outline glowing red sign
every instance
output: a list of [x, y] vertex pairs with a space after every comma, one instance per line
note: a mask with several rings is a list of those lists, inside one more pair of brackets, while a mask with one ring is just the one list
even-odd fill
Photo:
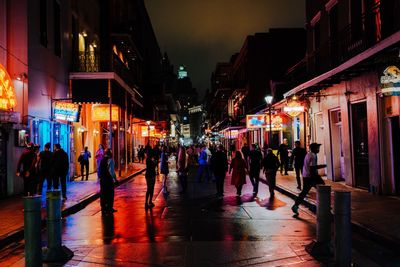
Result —
[[15, 90], [11, 79], [9, 75], [4, 66], [0, 64], [0, 109], [3, 110], [9, 110], [13, 109], [16, 105]]

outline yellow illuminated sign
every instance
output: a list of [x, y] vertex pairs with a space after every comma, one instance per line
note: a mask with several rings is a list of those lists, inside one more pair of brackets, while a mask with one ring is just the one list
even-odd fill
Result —
[[13, 85], [12, 81], [9, 75], [4, 66], [0, 64], [0, 109], [5, 110], [9, 110], [13, 109], [16, 105], [15, 89]]
[[[109, 105], [105, 104], [98, 104], [92, 106], [92, 121], [109, 121], [110, 119], [110, 109]], [[118, 114], [119, 110], [118, 106], [112, 106], [112, 121], [118, 121]]]
[[154, 125], [152, 126], [141, 126], [141, 133], [142, 137], [148, 137], [150, 132], [150, 137], [154, 137], [155, 135], [155, 127]]

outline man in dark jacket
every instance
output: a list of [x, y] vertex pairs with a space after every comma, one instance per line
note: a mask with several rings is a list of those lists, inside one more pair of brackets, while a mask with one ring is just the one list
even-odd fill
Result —
[[267, 155], [264, 157], [263, 162], [263, 169], [269, 188], [270, 195], [270, 199], [274, 199], [274, 191], [276, 184], [276, 171], [278, 170], [280, 163], [278, 159], [274, 154], [271, 148], [267, 148]]
[[100, 163], [100, 202], [103, 214], [108, 215], [112, 213], [118, 211], [113, 208], [114, 202], [114, 182], [117, 183], [118, 181], [115, 172], [114, 166], [115, 164], [112, 155], [112, 151], [107, 148], [104, 153], [104, 156]]
[[66, 176], [68, 175], [69, 167], [69, 158], [67, 153], [61, 148], [60, 144], [55, 144], [54, 147], [54, 151], [52, 161], [52, 172], [54, 187], [54, 189], [59, 189], [59, 184], [61, 181], [62, 194], [64, 202], [67, 198], [66, 193]]
[[36, 155], [34, 152], [34, 147], [33, 143], [29, 143], [26, 148], [22, 155], [21, 155], [17, 165], [17, 170], [16, 175], [21, 177], [23, 178], [24, 186], [24, 195], [27, 196], [32, 195], [36, 193], [35, 186], [35, 175]]
[[288, 140], [285, 137], [283, 140], [283, 143], [279, 146], [277, 156], [280, 156], [280, 173], [282, 174], [284, 168], [284, 175], [288, 175], [288, 169], [289, 161], [288, 150], [289, 148], [287, 142], [288, 144]]
[[53, 153], [50, 151], [51, 145], [50, 143], [46, 143], [44, 147], [44, 150], [40, 152], [39, 157], [38, 167], [39, 171], [39, 191], [38, 189], [39, 194], [42, 194], [42, 190], [44, 181], [46, 180], [47, 182], [47, 190], [51, 190], [51, 189], [53, 182], [51, 175], [51, 168]]
[[216, 180], [216, 184], [217, 192], [218, 197], [222, 198], [223, 196], [224, 181], [226, 173], [228, 170], [228, 164], [226, 152], [223, 149], [223, 145], [219, 145], [216, 152], [212, 155], [211, 160], [211, 166]]
[[301, 147], [300, 145], [300, 141], [295, 141], [295, 147], [292, 151], [292, 157], [294, 164], [296, 174], [297, 186], [298, 189], [301, 190], [301, 183], [300, 174], [302, 171], [304, 163], [304, 159], [307, 153], [306, 149]]
[[248, 157], [249, 170], [249, 177], [251, 182], [253, 186], [253, 196], [256, 197], [258, 193], [259, 179], [261, 167], [262, 158], [262, 153], [257, 149], [256, 144], [252, 144], [251, 146], [251, 150]]

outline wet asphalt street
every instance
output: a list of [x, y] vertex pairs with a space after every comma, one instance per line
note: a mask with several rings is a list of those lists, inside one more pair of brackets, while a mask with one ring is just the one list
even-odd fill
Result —
[[[322, 263], [310, 256], [305, 250], [305, 245], [309, 244], [315, 236], [315, 217], [308, 211], [302, 208], [299, 219], [293, 218], [290, 208], [293, 204], [293, 200], [277, 192], [273, 201], [269, 199], [269, 195], [266, 185], [260, 183], [260, 191], [257, 198], [252, 198], [252, 185], [248, 182], [244, 187], [241, 198], [236, 198], [236, 189], [230, 185], [230, 175], [225, 179], [225, 197], [219, 200], [216, 196], [215, 182], [195, 182], [195, 168], [189, 178], [188, 192], [181, 196], [179, 183], [172, 163], [168, 183], [169, 195], [164, 195], [161, 191], [161, 176], [157, 177], [154, 199], [155, 207], [145, 211], [144, 204], [146, 185], [144, 175], [140, 175], [115, 189], [115, 207], [119, 211], [109, 216], [102, 216], [99, 199], [79, 212], [63, 219], [63, 243], [75, 253], [74, 257], [66, 263], [54, 264], [45, 264], [45, 266], [303, 266], [333, 266], [333, 259], [323, 259]], [[397, 259], [393, 260], [390, 255], [370, 241], [353, 235], [353, 243], [359, 247], [353, 251], [354, 266], [380, 266], [369, 260], [372, 255], [379, 262], [384, 262], [383, 266], [396, 266]], [[23, 243], [17, 243], [0, 252], [0, 266], [24, 266]], [[46, 246], [46, 231], [43, 231], [43, 246]]]

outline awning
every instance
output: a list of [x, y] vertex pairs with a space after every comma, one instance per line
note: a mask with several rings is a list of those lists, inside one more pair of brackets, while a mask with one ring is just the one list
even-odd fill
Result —
[[[130, 113], [134, 110], [132, 106], [138, 106], [143, 107], [142, 101], [143, 97], [136, 89], [129, 86], [114, 72], [100, 72], [88, 73], [70, 73], [72, 96], [72, 101], [78, 103], [109, 103], [108, 92], [108, 80], [111, 80], [112, 103], [127, 109]], [[127, 107], [125, 103], [125, 94], [127, 97]]]

